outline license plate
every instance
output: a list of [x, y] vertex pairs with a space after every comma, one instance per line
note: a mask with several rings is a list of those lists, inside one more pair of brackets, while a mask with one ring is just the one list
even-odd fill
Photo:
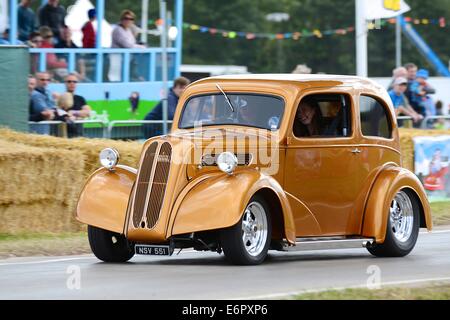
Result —
[[168, 245], [141, 245], [137, 244], [136, 246], [135, 244], [135, 253], [141, 255], [153, 255], [166, 256], [170, 256], [172, 253], [172, 251]]

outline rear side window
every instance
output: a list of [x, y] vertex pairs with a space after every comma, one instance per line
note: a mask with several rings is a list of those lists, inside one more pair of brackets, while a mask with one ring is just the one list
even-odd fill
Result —
[[388, 114], [386, 109], [380, 102], [373, 98], [368, 96], [360, 96], [360, 108], [361, 128], [363, 136], [371, 136], [380, 137], [388, 139], [392, 138], [392, 125]]

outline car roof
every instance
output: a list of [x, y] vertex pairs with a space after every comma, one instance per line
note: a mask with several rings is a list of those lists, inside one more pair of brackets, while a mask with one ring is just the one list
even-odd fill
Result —
[[253, 80], [276, 81], [295, 81], [299, 82], [322, 81], [338, 81], [344, 84], [349, 83], [353, 84], [357, 82], [358, 83], [368, 85], [374, 85], [378, 86], [375, 82], [367, 78], [345, 75], [316, 74], [298, 74], [269, 73], [265, 74], [252, 74], [230, 75], [224, 75], [206, 78], [196, 81], [199, 82], [219, 80]]

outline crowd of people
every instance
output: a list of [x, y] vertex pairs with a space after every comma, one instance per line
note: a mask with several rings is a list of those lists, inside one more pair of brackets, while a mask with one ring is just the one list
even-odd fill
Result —
[[[67, 124], [67, 137], [74, 137], [82, 135], [82, 125], [76, 124], [74, 120], [82, 120], [88, 118], [91, 112], [91, 108], [87, 103], [85, 98], [75, 93], [78, 81], [78, 75], [74, 73], [68, 74], [65, 78], [66, 91], [62, 93], [50, 92], [47, 86], [51, 80], [50, 74], [46, 71], [44, 72], [38, 72], [35, 76], [30, 75], [28, 79], [29, 101], [29, 121], [37, 122], [44, 121], [61, 121]], [[41, 134], [51, 134], [52, 127], [49, 125], [45, 126], [39, 125], [32, 130]]]
[[[406, 65], [397, 68], [393, 70], [393, 78], [388, 88], [388, 92], [394, 106], [397, 116], [409, 116], [413, 121], [413, 126], [418, 128], [422, 127], [422, 123], [426, 117], [443, 115], [442, 102], [440, 101], [435, 102], [431, 96], [437, 91], [428, 83], [429, 71], [425, 69], [418, 69], [417, 65], [413, 63], [407, 63]], [[445, 122], [442, 118], [438, 120], [427, 120], [426, 127], [431, 129], [434, 128], [445, 128]], [[398, 121], [400, 126], [403, 125], [403, 121]]]
[[[72, 30], [65, 22], [67, 11], [57, 0], [49, 0], [35, 12], [31, 8], [32, 0], [21, 0], [18, 9], [18, 34], [17, 43], [34, 48], [56, 48], [60, 49], [79, 48], [72, 39]], [[123, 10], [118, 23], [112, 33], [112, 48], [145, 48], [143, 44], [139, 43], [137, 39], [140, 30], [134, 23], [136, 16], [131, 10]], [[51, 74], [53, 81], [62, 82], [68, 74], [68, 63], [66, 54], [46, 53], [46, 69]], [[82, 27], [82, 48], [96, 48], [96, 25], [97, 14], [95, 9], [91, 9], [86, 12], [88, 21]], [[76, 68], [80, 80], [87, 82], [91, 81], [86, 70], [95, 65], [95, 56], [84, 55], [77, 55]], [[122, 66], [121, 55], [110, 54], [108, 62], [111, 66], [107, 76], [109, 81], [120, 81]], [[0, 36], [0, 45], [10, 45], [9, 38], [10, 30], [6, 28]], [[39, 58], [36, 54], [31, 56], [31, 73], [35, 74], [38, 70]], [[138, 74], [139, 70], [131, 65], [132, 72]], [[136, 65], [140, 61], [131, 61]]]

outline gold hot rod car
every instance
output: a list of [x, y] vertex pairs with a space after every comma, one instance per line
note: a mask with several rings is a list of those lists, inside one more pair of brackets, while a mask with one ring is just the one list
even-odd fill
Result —
[[419, 228], [432, 229], [431, 211], [423, 187], [415, 175], [402, 167], [398, 130], [394, 110], [387, 93], [383, 88], [368, 79], [346, 76], [304, 75], [244, 75], [215, 77], [200, 80], [190, 85], [179, 100], [170, 134], [151, 138], [144, 143], [137, 170], [118, 164], [119, 156], [116, 150], [107, 148], [100, 153], [101, 167], [90, 176], [80, 196], [77, 207], [77, 220], [88, 225], [88, 237], [93, 253], [101, 260], [108, 262], [126, 262], [135, 254], [170, 255], [177, 249], [189, 248], [224, 253], [227, 259], [233, 264], [259, 264], [265, 259], [269, 250], [286, 251], [365, 247], [374, 256], [405, 256], [412, 250], [418, 237]]

